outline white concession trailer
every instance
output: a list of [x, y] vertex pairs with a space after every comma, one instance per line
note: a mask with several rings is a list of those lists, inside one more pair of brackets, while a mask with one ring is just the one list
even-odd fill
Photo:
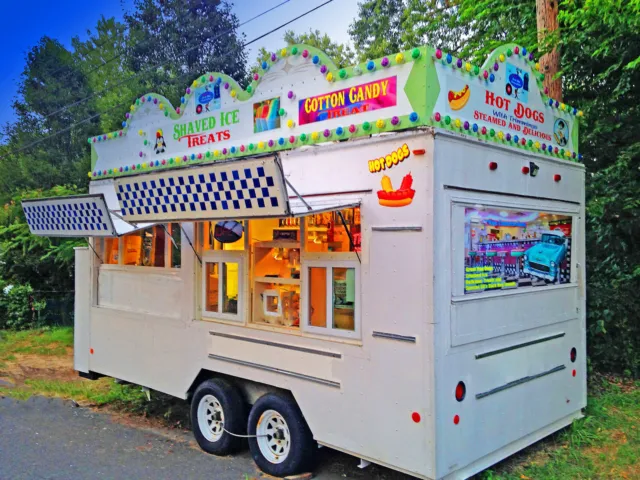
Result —
[[161, 95], [144, 95], [134, 102], [121, 130], [90, 138], [93, 159], [89, 195], [23, 201], [25, 214], [34, 235], [90, 237], [89, 247], [76, 250], [75, 367], [84, 377], [110, 376], [191, 401], [193, 430], [199, 445], [208, 452], [223, 455], [240, 448], [246, 435], [257, 466], [274, 477], [309, 471], [318, 444], [424, 479], [467, 478], [578, 419], [586, 404], [584, 167], [577, 161], [578, 111], [544, 96], [534, 58], [516, 44], [498, 48], [480, 68], [427, 46], [340, 70], [321, 51], [299, 44], [272, 54], [245, 90], [224, 74], [207, 73], [190, 84], [176, 109]]

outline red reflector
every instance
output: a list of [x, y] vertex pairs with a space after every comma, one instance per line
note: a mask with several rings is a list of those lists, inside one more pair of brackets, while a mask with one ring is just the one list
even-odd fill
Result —
[[466, 387], [464, 383], [465, 382], [460, 381], [457, 385], [455, 391], [455, 397], [458, 402], [459, 402], [463, 401], [466, 395]]
[[575, 347], [573, 347], [570, 352], [570, 359], [572, 363], [576, 361], [577, 355], [577, 351]]
[[94, 349], [92, 348], [90, 348], [90, 354], [93, 354], [94, 353]]
[[459, 415], [456, 414], [453, 418], [453, 423], [456, 425], [458, 425], [460, 421], [460, 419]]
[[497, 162], [490, 162], [489, 165], [489, 169], [491, 170], [495, 170], [499, 167], [498, 166]]
[[530, 168], [527, 166], [523, 166], [521, 170], [524, 175], [525, 173], [525, 175], [529, 173], [530, 172]]
[[413, 412], [412, 415], [412, 419], [415, 423], [419, 423], [421, 421], [421, 417], [419, 413], [417, 412]]
[[426, 151], [425, 149], [415, 149], [417, 150], [412, 150], [412, 153], [415, 155], [423, 155], [427, 152]]
[[553, 178], [555, 182], [559, 182], [561, 179], [561, 175], [559, 174], [555, 174]]
[[575, 377], [576, 376], [576, 372], [575, 368], [572, 372], [572, 376]]

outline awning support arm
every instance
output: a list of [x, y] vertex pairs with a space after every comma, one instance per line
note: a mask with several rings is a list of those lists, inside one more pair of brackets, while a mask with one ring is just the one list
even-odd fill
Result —
[[287, 178], [284, 179], [286, 183], [291, 189], [299, 200], [305, 205], [308, 211], [312, 211], [311, 207], [304, 199], [295, 188], [289, 181]]
[[89, 247], [93, 252], [98, 259], [100, 263], [101, 264], [105, 263], [104, 262], [96, 251], [91, 244], [91, 240], [88, 236], [87, 238], [87, 242]]
[[202, 260], [200, 256], [198, 254], [189, 237], [182, 226], [182, 224], [180, 224], [180, 228], [182, 232], [182, 233], [187, 240], [193, 251], [201, 266], [202, 266]]
[[173, 237], [166, 227], [166, 224], [161, 224], [167, 236], [168, 236], [171, 241], [171, 242], [175, 248], [179, 248], [178, 247]]
[[359, 263], [361, 263], [361, 259], [357, 251], [356, 251], [352, 236], [349, 228], [345, 220], [341, 211], [337, 209], [337, 213], [341, 220], [349, 239], [351, 248], [353, 248], [354, 252], [356, 255], [359, 261]]

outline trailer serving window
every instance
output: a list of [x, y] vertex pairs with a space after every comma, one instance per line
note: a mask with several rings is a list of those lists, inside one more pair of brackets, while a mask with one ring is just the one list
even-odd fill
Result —
[[542, 287], [570, 283], [571, 279], [571, 264], [573, 221], [572, 215], [545, 212], [513, 209], [477, 205], [464, 207], [464, 294], [481, 294], [490, 292]]
[[174, 223], [166, 225], [156, 225], [124, 235], [120, 238], [108, 238], [96, 239], [97, 249], [104, 264], [122, 265], [135, 267], [139, 266], [167, 268], [180, 268], [181, 262], [181, 233], [179, 224]]

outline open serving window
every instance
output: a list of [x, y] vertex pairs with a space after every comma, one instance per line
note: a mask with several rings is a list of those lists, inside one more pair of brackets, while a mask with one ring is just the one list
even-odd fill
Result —
[[206, 319], [234, 320], [245, 321], [243, 311], [248, 313], [247, 323], [259, 326], [272, 327], [297, 331], [301, 330], [324, 334], [352, 336], [359, 335], [359, 286], [358, 282], [359, 266], [357, 255], [360, 249], [360, 199], [341, 196], [313, 199], [290, 199], [291, 216], [253, 219], [242, 222], [207, 222], [200, 224], [203, 253], [202, 316]]

